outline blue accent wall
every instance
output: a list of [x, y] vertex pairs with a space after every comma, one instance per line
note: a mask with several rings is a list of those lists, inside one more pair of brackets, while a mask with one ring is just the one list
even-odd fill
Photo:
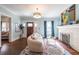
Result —
[[56, 17], [54, 20], [54, 36], [57, 37], [58, 37], [58, 33], [57, 26], [60, 25], [61, 25], [61, 21], [60, 17]]
[[[9, 41], [13, 41], [19, 38], [20, 32], [15, 32], [15, 24], [20, 24], [20, 17], [16, 15], [12, 12], [6, 8], [2, 6], [0, 6], [0, 17], [2, 15], [6, 15], [10, 17], [11, 17], [11, 40]], [[1, 22], [1, 21], [0, 20], [0, 22]], [[0, 28], [1, 28], [1, 27], [0, 26]], [[1, 30], [0, 29], [0, 31], [1, 31]]]
[[76, 4], [76, 20], [79, 20], [79, 4]]

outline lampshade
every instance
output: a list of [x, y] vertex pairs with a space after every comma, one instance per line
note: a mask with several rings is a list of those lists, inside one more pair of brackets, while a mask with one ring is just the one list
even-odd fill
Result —
[[38, 8], [36, 8], [36, 12], [33, 13], [33, 17], [36, 18], [41, 18], [42, 16], [40, 12], [38, 12]]

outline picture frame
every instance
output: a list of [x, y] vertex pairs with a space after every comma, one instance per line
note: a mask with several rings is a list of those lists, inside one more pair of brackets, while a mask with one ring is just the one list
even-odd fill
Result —
[[19, 26], [20, 25], [16, 23], [15, 26], [15, 32], [20, 32]]

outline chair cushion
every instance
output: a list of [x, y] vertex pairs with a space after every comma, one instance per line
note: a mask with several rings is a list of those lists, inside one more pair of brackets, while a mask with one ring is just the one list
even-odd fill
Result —
[[31, 35], [33, 39], [42, 39], [42, 36], [38, 33], [34, 33]]

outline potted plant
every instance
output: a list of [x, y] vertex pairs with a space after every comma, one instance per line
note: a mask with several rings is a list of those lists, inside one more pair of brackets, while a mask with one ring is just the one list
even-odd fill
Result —
[[21, 23], [19, 26], [20, 32], [21, 30], [20, 36], [20, 40], [22, 38], [24, 31], [23, 32], [24, 27]]

